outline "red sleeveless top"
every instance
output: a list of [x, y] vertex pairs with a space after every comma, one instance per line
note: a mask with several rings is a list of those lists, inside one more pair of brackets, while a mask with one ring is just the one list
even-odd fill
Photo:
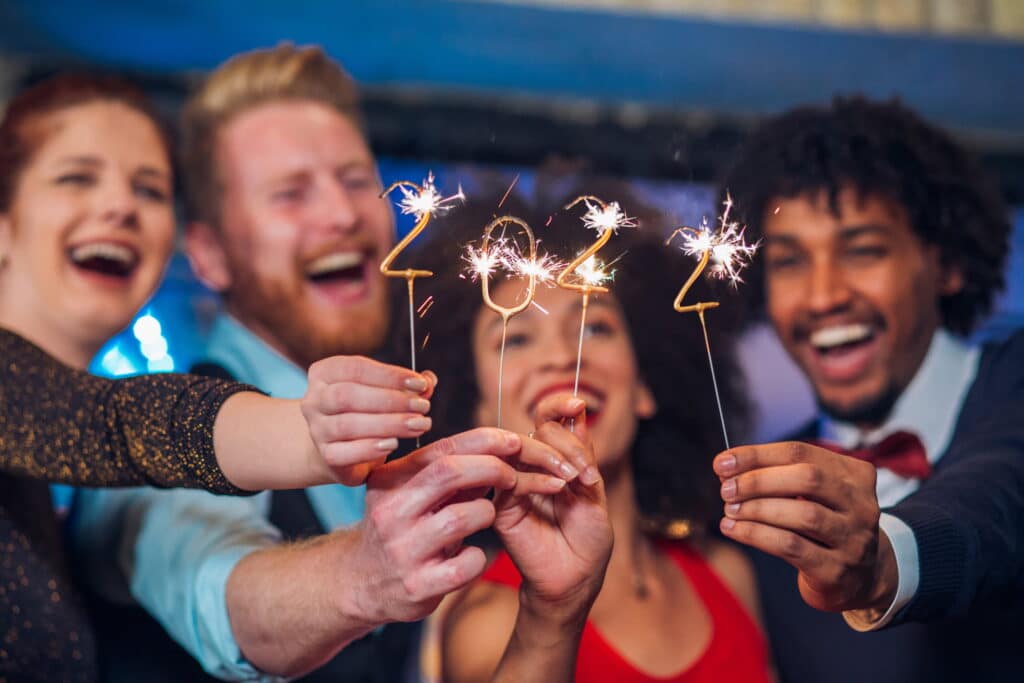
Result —
[[[586, 622], [580, 645], [575, 677], [576, 683], [730, 683], [766, 683], [770, 682], [766, 643], [758, 627], [745, 608], [699, 554], [685, 543], [658, 542], [659, 549], [673, 559], [691, 585], [710, 616], [712, 627], [712, 637], [705, 651], [689, 666], [677, 674], [664, 678], [657, 678], [638, 670], [618, 653], [603, 637], [590, 620]], [[521, 576], [508, 555], [503, 551], [481, 578], [486, 581], [516, 588], [521, 584]]]

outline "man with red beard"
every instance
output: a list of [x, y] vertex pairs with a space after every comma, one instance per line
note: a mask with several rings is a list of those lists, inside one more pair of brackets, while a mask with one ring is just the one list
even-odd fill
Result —
[[898, 103], [879, 104], [856, 98], [838, 100], [829, 108], [798, 108], [764, 124], [751, 138], [725, 181], [751, 237], [763, 239], [763, 299], [768, 316], [784, 347], [806, 375], [816, 395], [820, 415], [789, 442], [733, 448], [714, 459], [725, 507], [721, 528], [726, 536], [769, 554], [756, 554], [766, 624], [784, 681], [1017, 681], [1024, 670], [1024, 653], [1017, 643], [1024, 561], [1024, 333], [982, 348], [963, 340], [990, 308], [1001, 287], [1010, 226], [1006, 209], [973, 160], [947, 136]]
[[[77, 543], [99, 584], [127, 575], [131, 593], [185, 649], [177, 646], [142, 610], [104, 605], [96, 611], [106, 652], [106, 678], [116, 680], [196, 680], [204, 676], [186, 651], [208, 672], [222, 678], [252, 679], [313, 673], [308, 680], [398, 681], [416, 631], [409, 623], [430, 613], [445, 594], [468, 583], [483, 570], [483, 553], [460, 542], [493, 522], [495, 510], [482, 493], [542, 476], [512, 470], [509, 457], [573, 478], [579, 472], [541, 442], [497, 430], [475, 430], [438, 442], [372, 472], [366, 488], [328, 487], [260, 495], [240, 500], [141, 489], [119, 494], [83, 492], [76, 507]], [[282, 398], [297, 398], [306, 393], [307, 367], [326, 356], [372, 353], [387, 333], [387, 285], [378, 268], [394, 240], [394, 217], [360, 124], [354, 85], [342, 69], [319, 49], [285, 46], [238, 56], [217, 69], [188, 101], [183, 118], [183, 158], [189, 205], [186, 251], [197, 277], [224, 298], [225, 310], [212, 327], [206, 361], [194, 371], [237, 378]], [[416, 437], [430, 428], [429, 397], [436, 379], [427, 372], [385, 394], [373, 391], [394, 369], [363, 357], [351, 357], [342, 376], [324, 377], [314, 363], [308, 380], [331, 385], [339, 413], [346, 413], [344, 433], [328, 435], [336, 462], [382, 462], [398, 445], [396, 437]], [[95, 556], [121, 556], [117, 569], [94, 563]]]

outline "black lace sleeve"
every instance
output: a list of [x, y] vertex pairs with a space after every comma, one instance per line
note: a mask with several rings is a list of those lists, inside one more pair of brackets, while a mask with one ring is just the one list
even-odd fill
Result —
[[258, 391], [246, 385], [209, 378], [176, 374], [149, 375], [115, 380], [102, 378], [65, 366], [29, 342], [9, 331], [0, 330], [0, 471], [13, 475], [83, 486], [120, 486], [143, 485], [202, 488], [219, 493], [246, 493], [229, 482], [216, 463], [213, 439], [214, 420], [224, 400], [238, 391]]

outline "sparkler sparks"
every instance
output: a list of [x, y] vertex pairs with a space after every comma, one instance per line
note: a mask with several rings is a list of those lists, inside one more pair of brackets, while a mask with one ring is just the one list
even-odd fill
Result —
[[457, 193], [448, 197], [442, 197], [436, 188], [433, 174], [429, 173], [421, 186], [406, 182], [395, 183], [384, 194], [388, 193], [396, 187], [402, 192], [403, 197], [398, 204], [402, 214], [412, 215], [419, 221], [424, 215], [431, 214], [438, 215], [448, 209], [452, 203], [458, 200], [465, 200], [465, 195], [460, 184]]
[[593, 201], [589, 196], [583, 198], [588, 210], [582, 219], [586, 228], [595, 230], [599, 236], [608, 231], [614, 233], [623, 227], [637, 227], [634, 219], [629, 217], [622, 211], [618, 202], [611, 202], [606, 204]]
[[669, 238], [667, 244], [678, 235], [683, 241], [681, 248], [687, 255], [703, 259], [705, 254], [709, 254], [709, 265], [707, 272], [709, 276], [729, 281], [734, 287], [743, 281], [740, 273], [749, 263], [760, 246], [759, 242], [749, 246], [744, 239], [745, 229], [736, 221], [729, 222], [729, 214], [733, 204], [731, 198], [727, 196], [717, 231], [713, 230], [705, 217], [702, 221], [699, 229], [684, 227], [676, 229]]

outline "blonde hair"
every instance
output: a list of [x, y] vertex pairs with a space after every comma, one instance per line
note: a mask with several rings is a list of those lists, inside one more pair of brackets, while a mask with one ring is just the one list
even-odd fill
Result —
[[215, 70], [189, 99], [184, 108], [181, 131], [181, 159], [185, 184], [188, 219], [204, 221], [214, 226], [218, 224], [222, 185], [216, 169], [216, 145], [219, 131], [236, 116], [258, 105], [283, 100], [306, 100], [324, 104], [350, 119], [362, 128], [358, 107], [358, 95], [354, 82], [339, 64], [326, 55], [318, 46], [298, 47], [286, 43], [271, 49], [256, 50], [233, 57]]

